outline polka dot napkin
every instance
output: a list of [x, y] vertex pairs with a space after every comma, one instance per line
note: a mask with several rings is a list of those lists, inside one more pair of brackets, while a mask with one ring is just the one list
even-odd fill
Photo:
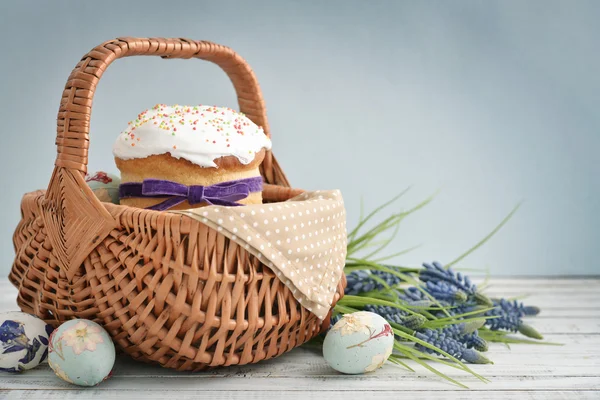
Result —
[[345, 262], [347, 238], [345, 212], [342, 196], [338, 190], [306, 192], [287, 201], [279, 203], [248, 205], [239, 207], [210, 206], [174, 212], [181, 213], [198, 220], [216, 230], [244, 247], [275, 272], [284, 284], [289, 287], [295, 297], [302, 305], [321, 319], [325, 318], [330, 309], [337, 285], [342, 275]]

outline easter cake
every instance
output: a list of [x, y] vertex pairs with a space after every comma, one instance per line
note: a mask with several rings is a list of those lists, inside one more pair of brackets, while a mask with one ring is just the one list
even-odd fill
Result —
[[119, 189], [120, 203], [129, 206], [159, 210], [194, 208], [212, 204], [229, 206], [262, 203], [262, 179], [259, 168], [267, 150], [271, 149], [271, 142], [262, 129], [241, 113], [229, 108], [212, 106], [188, 106], [160, 104], [139, 114], [118, 137], [113, 147], [115, 162], [121, 173], [121, 184]]

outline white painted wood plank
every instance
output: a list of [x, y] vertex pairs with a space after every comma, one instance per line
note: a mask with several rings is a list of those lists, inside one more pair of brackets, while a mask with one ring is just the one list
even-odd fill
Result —
[[[508, 348], [502, 344], [494, 343], [490, 344], [490, 350], [485, 354], [496, 364], [492, 366], [475, 365], [471, 368], [481, 373], [497, 376], [514, 375], [525, 376], [546, 374], [547, 375], [600, 375], [600, 335], [551, 335], [546, 340], [564, 343], [564, 346], [548, 346], [515, 344]], [[263, 376], [333, 375], [338, 375], [326, 365], [318, 350], [310, 348], [299, 348], [276, 359], [266, 361], [253, 365], [237, 366], [200, 373], [190, 374], [195, 376], [204, 375], [225, 377], [234, 375]], [[146, 364], [136, 362], [123, 355], [119, 359], [115, 369], [115, 376], [167, 376], [189, 374]], [[41, 366], [22, 375], [13, 375], [14, 379], [26, 379], [52, 374], [47, 366]], [[456, 375], [457, 370], [439, 364], [438, 368], [447, 374]], [[417, 369], [422, 368], [411, 362], [407, 363]], [[395, 373], [395, 367], [390, 366], [389, 373]]]
[[[311, 376], [285, 377], [253, 377], [230, 379], [200, 378], [192, 376], [153, 377], [152, 379], [141, 379], [130, 377], [114, 377], [102, 383], [96, 390], [126, 389], [131, 390], [142, 387], [148, 390], [160, 390], [166, 387], [175, 388], [179, 391], [214, 390], [255, 390], [259, 388], [264, 391], [277, 392], [283, 390], [306, 391], [315, 390], [326, 391], [349, 390], [375, 391], [388, 390], [417, 391], [425, 389], [432, 391], [456, 390], [456, 386], [426, 373], [419, 375], [405, 372], [394, 375], [394, 379], [378, 374], [351, 376], [329, 376], [325, 379]], [[491, 383], [484, 383], [466, 376], [461, 378], [462, 383], [473, 389], [500, 390], [600, 390], [600, 380], [597, 376], [591, 377], [581, 377], [577, 376], [565, 377], [544, 376], [530, 377], [518, 377], [508, 376]], [[27, 381], [16, 379], [7, 379], [2, 386], [7, 389], [71, 389], [72, 385], [51, 377], [45, 378], [33, 378]]]
[[542, 334], [600, 334], [600, 318], [584, 318], [586, 317], [570, 318], [557, 317], [555, 318], [543, 318], [537, 319], [533, 318], [528, 320], [528, 323], [537, 329]]
[[532, 305], [540, 307], [543, 315], [545, 310], [557, 308], [566, 309], [564, 308], [590, 310], [597, 310], [599, 306], [596, 304], [600, 304], [600, 295], [595, 294], [591, 295], [580, 294], [576, 296], [568, 297], [550, 293], [546, 294], [527, 294], [520, 293], [519, 296], [516, 292], [514, 295], [506, 295], [505, 298], [510, 299], [515, 298], [527, 305]]
[[[574, 371], [573, 367], [578, 365], [586, 367], [598, 366], [600, 362], [600, 335], [550, 335], [546, 340], [565, 343], [563, 346], [547, 346], [515, 344], [508, 348], [504, 344], [490, 343], [490, 350], [485, 354], [496, 363], [492, 366], [471, 366], [476, 370], [480, 371], [484, 370], [496, 376], [505, 375], [529, 375], [528, 371], [532, 370], [531, 374], [542, 374], [571, 375], [575, 372], [585, 375], [594, 373], [593, 369]], [[206, 374], [212, 376], [229, 376], [242, 374], [256, 376], [276, 375], [281, 376], [293, 376], [306, 373], [320, 375], [335, 374], [325, 363], [318, 349], [301, 347], [278, 358], [252, 365], [236, 366], [200, 373], [192, 373], [192, 375]], [[164, 376], [186, 374], [186, 373], [151, 365], [136, 362], [123, 354], [118, 360], [115, 370], [115, 375], [126, 376]], [[42, 366], [19, 376], [26, 378], [48, 374], [50, 371], [47, 366]], [[447, 368], [441, 364], [438, 368]], [[455, 371], [449, 367], [447, 371]], [[596, 376], [600, 374], [596, 369]], [[391, 368], [390, 373], [396, 370]]]
[[535, 321], [538, 319], [570, 318], [592, 318], [596, 319], [600, 318], [600, 308], [596, 307], [592, 308], [572, 307], [558, 308], [559, 307], [553, 308], [544, 307], [539, 315], [535, 317], [524, 317], [527, 323], [535, 325]]
[[0, 390], [0, 398], [8, 400], [79, 400], [88, 398], [111, 399], [170, 399], [185, 400], [206, 398], [213, 400], [256, 400], [275, 399], [298, 400], [321, 400], [325, 397], [329, 400], [375, 399], [384, 400], [428, 400], [439, 398], [446, 400], [453, 400], [469, 398], [475, 398], [479, 400], [554, 400], [563, 399], [598, 400], [598, 391], [547, 390], [531, 391], [489, 391], [485, 390], [455, 391], [446, 391], [442, 392], [426, 390], [405, 392], [401, 390], [379, 390], [374, 393], [371, 389], [367, 392], [360, 390], [338, 390], [325, 392], [313, 390], [305, 391], [296, 391], [282, 390], [276, 393], [259, 389], [238, 391], [234, 390], [217, 391], [207, 390], [190, 391], [156, 390], [135, 389], [131, 390], [99, 390], [91, 388], [84, 390], [73, 389], [56, 391], [48, 390], [24, 390], [5, 392]]
[[[550, 346], [516, 345], [509, 349], [499, 344], [492, 344], [490, 350], [486, 355], [496, 363], [493, 365], [472, 365], [471, 368], [479, 373], [489, 377], [518, 376], [593, 376], [600, 377], [600, 344], [597, 336], [575, 336], [566, 341], [566, 346]], [[235, 366], [198, 373], [180, 372], [134, 361], [123, 355], [119, 358], [113, 375], [124, 378], [185, 377], [204, 378], [288, 377], [309, 376], [316, 377], [339, 376], [336, 372], [327, 366], [318, 349], [299, 348], [276, 359], [266, 361], [253, 365]], [[11, 375], [14, 380], [26, 380], [53, 376], [46, 364], [21, 375]], [[396, 379], [396, 375], [405, 372], [390, 364], [376, 372], [381, 377], [387, 376], [391, 379]], [[447, 374], [456, 378], [467, 376], [469, 374], [441, 364], [436, 364], [436, 368]], [[406, 362], [420, 374], [425, 372], [423, 368], [412, 362]]]
[[[600, 265], [598, 268], [598, 275], [587, 277], [504, 277], [492, 277], [489, 281], [498, 286], [512, 286], [510, 287], [523, 286], [550, 287], [576, 286], [593, 285], [600, 286]], [[480, 284], [485, 281], [485, 277], [481, 276], [475, 276], [470, 274], [473, 282]]]
[[[116, 366], [113, 378], [137, 380], [142, 387], [145, 381], [158, 378], [177, 381], [183, 379], [190, 379], [200, 381], [207, 379], [221, 379], [223, 384], [230, 385], [238, 379], [259, 378], [267, 378], [276, 382], [280, 379], [311, 378], [317, 381], [331, 378], [352, 380], [356, 378], [350, 376], [340, 375], [325, 364], [316, 356], [312, 359], [295, 359], [296, 363], [284, 362], [269, 364], [259, 368], [248, 366], [234, 367], [199, 373], [178, 372], [157, 367], [149, 368], [140, 367], [139, 363], [120, 363]], [[574, 376], [595, 378], [600, 382], [600, 357], [588, 358], [580, 354], [581, 361], [573, 358], [562, 363], [559, 358], [552, 360], [546, 357], [545, 362], [536, 361], [519, 363], [525, 359], [513, 356], [493, 357], [495, 365], [471, 365], [472, 370], [491, 380], [494, 385], [501, 384], [504, 380], [517, 377], [531, 379], [547, 377], [570, 377]], [[428, 379], [441, 380], [422, 367], [410, 361], [406, 363], [416, 371], [414, 373], [388, 363], [374, 374], [380, 380], [396, 381], [400, 379], [419, 378], [425, 384]], [[5, 376], [0, 381], [0, 387], [6, 387], [17, 388], [28, 384], [32, 381], [46, 381], [50, 384], [58, 383], [56, 378], [48, 367], [44, 366], [37, 370], [17, 375]], [[435, 368], [449, 376], [460, 381], [472, 381], [469, 373], [436, 363]]]
[[[600, 288], [593, 288], [560, 290], [533, 290], [525, 288], [521, 289], [515, 288], [490, 288], [481, 292], [490, 298], [502, 298], [511, 299], [516, 298], [522, 301], [531, 297], [549, 298], [557, 296], [565, 300], [572, 298], [600, 299]], [[593, 306], [591, 303], [589, 306]]]
[[[136, 393], [145, 398], [172, 397], [172, 390], [177, 390], [177, 398], [196, 398], [200, 393], [214, 398], [272, 398], [278, 390], [286, 399], [326, 397], [350, 399], [355, 393], [364, 398], [374, 391], [382, 398], [401, 398], [400, 392], [412, 399], [431, 398], [438, 395], [435, 391], [444, 391], [443, 397], [453, 399], [467, 394], [413, 363], [408, 363], [418, 371], [413, 373], [389, 364], [375, 373], [359, 377], [340, 375], [330, 369], [319, 354], [313, 350], [300, 348], [277, 359], [253, 365], [227, 368], [200, 373], [183, 373], [136, 362], [123, 356], [119, 358], [113, 378], [98, 387], [82, 391], [57, 379], [48, 367], [44, 366], [20, 375], [0, 374], [0, 389], [11, 388], [15, 391], [0, 391], [0, 398], [69, 398], [85, 394], [100, 398], [118, 395], [124, 398], [135, 398]], [[600, 279], [588, 281], [568, 280], [531, 280], [526, 287], [521, 280], [495, 280], [488, 293], [522, 293], [521, 288], [536, 287], [527, 302], [542, 307], [543, 313], [540, 317], [530, 319], [529, 323], [547, 336], [547, 340], [567, 343], [563, 347], [523, 345], [512, 345], [512, 351], [495, 343], [487, 354], [496, 364], [472, 366], [474, 370], [492, 380], [490, 384], [484, 385], [464, 372], [442, 365], [435, 367], [475, 389], [468, 394], [484, 398], [600, 398], [600, 314], [597, 306], [600, 302], [600, 291], [589, 290], [591, 284], [600, 286]], [[16, 309], [16, 290], [5, 281], [0, 281], [0, 310]]]

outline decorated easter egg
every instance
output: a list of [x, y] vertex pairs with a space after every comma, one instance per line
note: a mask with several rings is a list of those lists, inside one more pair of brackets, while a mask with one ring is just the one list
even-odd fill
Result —
[[101, 171], [99, 171], [94, 174], [86, 176], [86, 181], [94, 193], [100, 201], [113, 203], [114, 204], [119, 204], [119, 191], [120, 179], [118, 176]]
[[108, 333], [98, 324], [92, 321], [81, 319], [76, 319], [65, 322], [54, 331], [50, 338], [50, 346], [48, 358], [48, 363], [58, 377], [70, 383], [82, 386], [95, 386], [110, 376], [115, 360], [115, 347]]
[[345, 314], [328, 332], [323, 344], [323, 355], [327, 363], [337, 371], [348, 374], [357, 374], [374, 371], [382, 366], [393, 351], [394, 336], [391, 327], [385, 319], [372, 312], [361, 311], [350, 314]]
[[6, 312], [0, 314], [0, 371], [14, 372], [18, 372], [36, 367], [47, 358], [48, 350], [49, 337], [53, 329], [53, 327], [34, 315], [21, 312]]

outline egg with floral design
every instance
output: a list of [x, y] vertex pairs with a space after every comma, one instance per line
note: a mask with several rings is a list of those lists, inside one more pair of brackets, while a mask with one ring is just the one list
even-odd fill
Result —
[[115, 360], [115, 347], [109, 335], [103, 327], [93, 321], [81, 319], [76, 319], [65, 322], [55, 330], [51, 336], [48, 363], [58, 377], [67, 382], [82, 386], [95, 386], [110, 376]]
[[383, 317], [371, 312], [361, 311], [350, 314], [346, 314], [328, 331], [323, 344], [323, 355], [326, 361], [333, 369], [346, 374], [359, 374], [373, 371], [381, 367], [392, 353], [394, 340], [394, 336], [390, 325]]
[[105, 171], [99, 171], [93, 174], [88, 174], [85, 179], [88, 184], [98, 199], [103, 202], [107, 202], [115, 204], [120, 204], [119, 194], [120, 178], [116, 175], [104, 172]]
[[0, 371], [11, 372], [18, 372], [36, 367], [47, 358], [48, 351], [49, 337], [54, 328], [36, 316], [21, 312], [5, 312], [0, 314]]

